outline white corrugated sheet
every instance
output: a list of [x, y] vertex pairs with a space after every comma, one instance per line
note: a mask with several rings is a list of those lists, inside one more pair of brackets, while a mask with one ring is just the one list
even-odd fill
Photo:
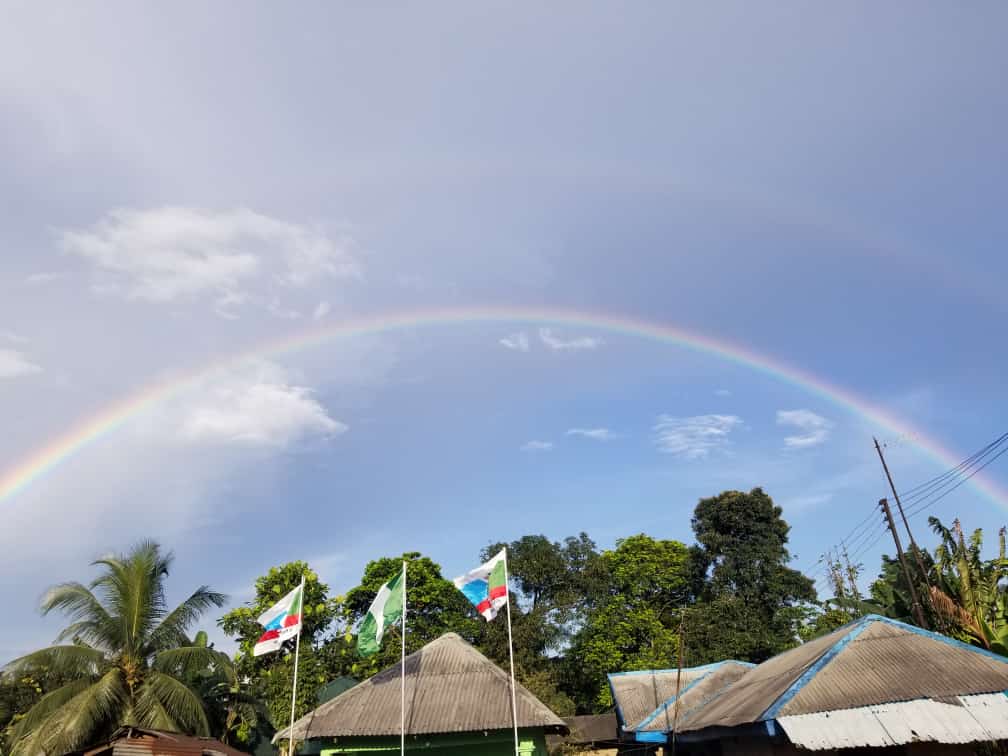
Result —
[[813, 750], [891, 746], [915, 742], [966, 743], [1008, 739], [1008, 697], [1004, 693], [958, 696], [959, 705], [926, 699], [817, 713], [779, 717], [777, 721], [795, 746]]

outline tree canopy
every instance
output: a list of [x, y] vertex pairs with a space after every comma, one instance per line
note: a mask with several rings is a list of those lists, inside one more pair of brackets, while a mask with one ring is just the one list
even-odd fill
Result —
[[94, 562], [100, 573], [89, 585], [72, 581], [51, 587], [41, 602], [42, 612], [63, 611], [72, 622], [58, 635], [61, 643], [21, 657], [8, 665], [8, 672], [25, 681], [34, 678], [60, 678], [64, 683], [40, 696], [14, 725], [10, 736], [13, 754], [65, 753], [88, 745], [125, 724], [208, 735], [211, 730], [205, 703], [188, 682], [188, 671], [198, 666], [211, 667], [220, 662], [215, 651], [190, 639], [188, 630], [207, 610], [224, 605], [224, 596], [203, 585], [174, 609], [167, 606], [164, 583], [174, 558], [152, 542], [142, 542], [123, 555], [105, 557]]

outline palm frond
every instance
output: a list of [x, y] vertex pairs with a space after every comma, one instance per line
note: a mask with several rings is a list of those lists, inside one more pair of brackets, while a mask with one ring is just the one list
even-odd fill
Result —
[[[121, 628], [117, 620], [110, 616], [105, 608], [88, 587], [76, 582], [68, 582], [51, 587], [44, 596], [41, 602], [41, 610], [44, 615], [58, 609], [67, 615], [82, 631], [80, 635], [94, 645], [113, 650], [121, 641]], [[65, 632], [58, 638], [62, 640], [69, 636]]]
[[197, 694], [182, 682], [166, 674], [151, 670], [145, 682], [145, 695], [153, 695], [182, 731], [199, 735], [209, 735], [209, 725], [203, 703]]
[[12, 732], [12, 742], [16, 743], [20, 740], [30, 735], [53, 713], [93, 684], [93, 679], [82, 678], [66, 684], [46, 694], [36, 702], [14, 726]]
[[42, 676], [50, 675], [58, 679], [93, 678], [102, 673], [108, 665], [108, 660], [103, 652], [85, 645], [60, 645], [47, 647], [18, 658], [9, 663], [3, 668], [15, 674], [33, 673]]
[[208, 669], [218, 670], [223, 664], [231, 662], [223, 653], [207, 647], [199, 646], [184, 646], [159, 652], [153, 659], [152, 668], [160, 672], [184, 676]]
[[147, 643], [150, 652], [156, 652], [168, 648], [190, 644], [187, 633], [190, 626], [200, 618], [208, 609], [222, 607], [227, 600], [225, 595], [211, 590], [206, 586], [201, 586], [166, 616], [161, 621], [153, 630]]
[[16, 744], [14, 752], [30, 756], [35, 756], [39, 753], [56, 754], [68, 753], [87, 745], [118, 724], [128, 699], [128, 694], [120, 670], [112, 668], [96, 682], [92, 683], [54, 710], [25, 737]]

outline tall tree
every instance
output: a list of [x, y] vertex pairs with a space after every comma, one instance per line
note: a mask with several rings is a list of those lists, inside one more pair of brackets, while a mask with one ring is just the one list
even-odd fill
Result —
[[585, 624], [575, 636], [567, 658], [565, 681], [580, 711], [598, 711], [612, 705], [606, 676], [608, 672], [668, 667], [675, 664], [678, 648], [678, 630], [680, 613], [690, 599], [690, 560], [688, 547], [678, 541], [657, 539], [641, 534], [617, 541], [616, 548], [601, 553], [601, 565], [606, 575], [606, 588], [594, 604]]
[[66, 679], [67, 683], [42, 696], [12, 729], [13, 754], [66, 753], [80, 748], [110, 734], [122, 724], [208, 735], [209, 725], [203, 700], [178, 674], [183, 666], [214, 664], [214, 652], [204, 646], [193, 645], [187, 631], [207, 609], [223, 605], [224, 596], [203, 586], [173, 610], [166, 604], [164, 583], [173, 559], [152, 542], [142, 542], [125, 554], [96, 560], [100, 573], [88, 586], [74, 581], [51, 587], [41, 602], [43, 614], [60, 609], [73, 621], [57, 638], [71, 643], [47, 647], [12, 662], [7, 669], [15, 675], [29, 676], [37, 670]]
[[[438, 564], [417, 552], [408, 552], [399, 557], [386, 557], [367, 563], [360, 585], [348, 591], [345, 601], [345, 617], [348, 627], [357, 625], [363, 619], [381, 586], [401, 571], [403, 561], [407, 561], [407, 580], [406, 603], [407, 619], [406, 650], [409, 654], [448, 631], [457, 633], [470, 642], [475, 642], [481, 620], [477, 619], [471, 605], [449, 580], [445, 579]], [[388, 630], [380, 651], [372, 657], [360, 658], [354, 654], [340, 655], [349, 662], [349, 673], [358, 679], [363, 679], [398, 661], [401, 651], [401, 637], [399, 627]], [[351, 642], [349, 636], [344, 642]]]
[[304, 561], [294, 561], [273, 568], [255, 581], [255, 597], [247, 604], [225, 614], [218, 623], [224, 632], [238, 641], [239, 651], [235, 661], [237, 678], [252, 680], [252, 693], [265, 703], [274, 727], [284, 727], [290, 718], [294, 660], [293, 647], [258, 657], [252, 656], [253, 647], [263, 631], [256, 619], [298, 585], [304, 576], [303, 621], [299, 660], [296, 712], [299, 717], [316, 707], [318, 690], [342, 670], [332, 666], [333, 655], [325, 650], [326, 642], [334, 633], [339, 644], [341, 606], [338, 600], [329, 597], [328, 588]]
[[731, 658], [759, 662], [794, 645], [807, 612], [805, 604], [816, 600], [813, 582], [787, 565], [791, 558], [787, 548], [789, 527], [782, 517], [782, 511], [762, 489], [756, 488], [749, 492], [729, 491], [699, 501], [693, 514], [692, 525], [699, 547], [694, 553], [697, 573], [704, 576], [699, 602], [687, 618], [692, 661], [696, 663]]
[[[544, 535], [527, 535], [509, 543], [490, 543], [479, 556], [484, 562], [507, 546], [515, 666], [518, 679], [538, 697], [549, 704], [553, 710], [562, 715], [574, 714], [575, 704], [561, 689], [563, 668], [561, 655], [575, 632], [584, 624], [591, 608], [606, 588], [605, 570], [594, 542], [584, 533], [553, 542]], [[482, 626], [478, 643], [486, 655], [503, 666], [509, 664], [506, 625], [504, 621], [495, 621]]]

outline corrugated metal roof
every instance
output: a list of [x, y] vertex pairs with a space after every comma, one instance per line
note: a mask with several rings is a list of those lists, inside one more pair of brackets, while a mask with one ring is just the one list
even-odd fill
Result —
[[675, 669], [612, 673], [608, 677], [621, 726], [627, 730], [632, 730], [643, 720], [653, 713], [666, 701], [676, 695], [678, 681], [680, 691], [724, 662], [682, 669], [680, 679], [679, 670]]
[[826, 712], [779, 717], [777, 721], [793, 744], [801, 748], [816, 750], [902, 745], [914, 742], [934, 742], [946, 744], [957, 744], [1008, 739], [1008, 698], [1002, 693], [956, 697], [955, 703], [921, 700], [885, 704]]
[[[509, 675], [456, 634], [447, 633], [406, 658], [406, 734], [433, 734], [508, 729], [512, 727], [511, 697]], [[300, 739], [396, 735], [400, 734], [400, 665], [396, 664], [322, 705], [294, 723], [294, 737]], [[563, 721], [524, 687], [516, 684], [518, 726], [567, 733], [567, 728]], [[274, 736], [274, 742], [288, 738], [287, 728]]]
[[193, 736], [156, 730], [131, 727], [120, 729], [107, 743], [85, 750], [85, 756], [111, 751], [114, 756], [247, 756], [246, 754], [213, 738]]
[[711, 726], [734, 726], [758, 721], [765, 711], [798, 680], [801, 675], [852, 629], [848, 626], [772, 658], [749, 670], [733, 684], [692, 716], [680, 721], [680, 731], [696, 730]]
[[682, 690], [679, 696], [679, 712], [677, 721], [675, 710], [677, 698], [673, 695], [633, 729], [639, 732], [671, 732], [674, 720], [681, 724], [712, 699], [738, 680], [755, 665], [730, 660], [723, 663], [696, 679]]
[[1008, 690], [1008, 659], [997, 660], [970, 647], [952, 643], [883, 622], [873, 622], [845, 646], [839, 654], [808, 681], [780, 711], [780, 715], [801, 714], [865, 706], [901, 700], [931, 699]]
[[922, 699], [943, 699], [1008, 690], [1008, 660], [940, 635], [882, 617], [869, 616], [771, 659], [747, 672], [694, 715], [681, 719], [680, 731], [695, 731], [710, 727], [730, 727], [770, 719]]

